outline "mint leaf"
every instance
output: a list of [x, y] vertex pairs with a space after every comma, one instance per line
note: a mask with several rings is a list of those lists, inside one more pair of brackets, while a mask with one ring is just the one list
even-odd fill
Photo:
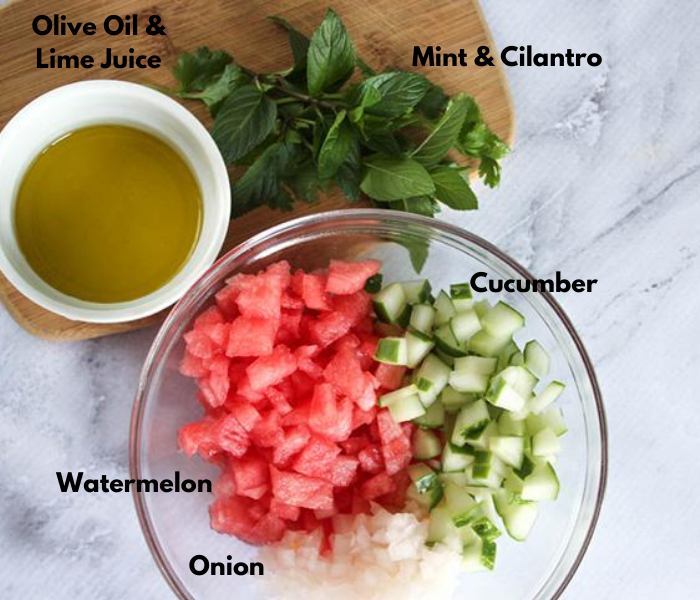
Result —
[[399, 236], [398, 242], [408, 250], [411, 263], [416, 273], [420, 274], [424, 267], [429, 254], [429, 249], [430, 241], [419, 233], [414, 236], [409, 233]]
[[416, 107], [417, 111], [430, 120], [437, 120], [443, 113], [449, 102], [449, 97], [446, 95], [441, 87], [431, 84], [431, 87]]
[[232, 191], [232, 216], [237, 217], [259, 206], [268, 205], [275, 207], [291, 206], [291, 199], [281, 188], [282, 178], [290, 157], [289, 147], [285, 143], [276, 142], [265, 149], [233, 186]]
[[377, 72], [371, 67], [363, 60], [359, 57], [357, 57], [356, 62], [357, 66], [364, 77], [369, 77], [374, 76]]
[[295, 28], [284, 18], [277, 16], [270, 16], [269, 19], [283, 28], [288, 31], [290, 47], [294, 58], [294, 70], [299, 71], [306, 69], [307, 59], [307, 54], [310, 43], [310, 39]]
[[305, 163], [298, 166], [295, 173], [286, 181], [293, 191], [297, 198], [306, 202], [310, 203], [316, 200], [318, 192], [325, 188], [325, 183], [319, 179], [316, 167], [310, 159]]
[[333, 10], [329, 9], [323, 22], [312, 36], [307, 56], [307, 68], [308, 90], [312, 96], [316, 96], [338, 84], [342, 84], [352, 75], [356, 62], [354, 47], [342, 22]]
[[202, 91], [196, 92], [183, 92], [179, 93], [180, 97], [188, 99], [197, 99], [203, 101], [210, 110], [212, 116], [216, 116], [221, 104], [235, 89], [248, 81], [247, 77], [237, 65], [233, 64], [228, 64], [217, 78], [213, 79]]
[[[418, 104], [426, 94], [431, 85], [424, 77], [416, 73], [396, 71], [373, 76], [367, 79], [359, 86], [359, 93], [363, 95], [373, 92], [373, 100], [372, 104], [364, 103], [365, 112], [388, 118], [397, 117], [404, 114]], [[379, 96], [379, 100], [375, 100], [377, 91]]]
[[360, 195], [360, 187], [362, 171], [362, 167], [360, 157], [360, 144], [358, 139], [354, 138], [349, 150], [343, 162], [335, 175], [334, 179], [337, 184], [350, 201], [354, 202], [358, 200]]
[[470, 98], [461, 93], [457, 98], [450, 102], [444, 114], [428, 135], [412, 154], [412, 157], [424, 165], [429, 166], [435, 165], [442, 160], [450, 149], [456, 144], [466, 115], [469, 107]]
[[473, 210], [478, 208], [478, 203], [476, 197], [471, 188], [468, 181], [459, 169], [447, 166], [440, 166], [431, 172], [431, 176], [435, 185], [436, 190], [435, 195], [442, 202], [451, 208], [458, 210]]
[[388, 203], [391, 209], [403, 211], [430, 217], [434, 217], [440, 210], [439, 206], [435, 200], [435, 199], [429, 196], [418, 196]]
[[180, 84], [180, 92], [195, 91], [202, 91], [220, 76], [224, 69], [233, 59], [227, 52], [219, 50], [213, 52], [207, 47], [199, 47], [194, 52], [181, 54], [173, 70], [173, 75]]
[[230, 164], [234, 163], [264, 141], [274, 129], [277, 115], [276, 104], [255, 87], [249, 85], [245, 85], [233, 91], [224, 102], [217, 114], [212, 132], [213, 137], [220, 149], [226, 163]]
[[346, 113], [344, 110], [339, 112], [333, 124], [329, 130], [319, 152], [318, 159], [318, 174], [320, 179], [329, 179], [334, 176], [344, 161], [356, 135], [352, 126], [346, 119]]
[[373, 199], [387, 202], [422, 195], [433, 195], [435, 187], [427, 170], [417, 161], [407, 157], [401, 158], [390, 157], [379, 154], [368, 158], [364, 163], [365, 170], [361, 185], [362, 191]]
[[388, 155], [394, 157], [401, 157], [403, 154], [403, 149], [399, 141], [393, 133], [385, 131], [376, 131], [378, 132], [369, 133], [367, 137], [364, 141], [365, 146], [376, 152]]

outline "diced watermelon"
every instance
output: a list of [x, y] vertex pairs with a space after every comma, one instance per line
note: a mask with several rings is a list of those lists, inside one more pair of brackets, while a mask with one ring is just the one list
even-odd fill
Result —
[[281, 345], [277, 345], [269, 356], [262, 356], [254, 361], [246, 370], [252, 389], [260, 391], [275, 385], [287, 378], [297, 369], [297, 364], [294, 356], [287, 346]]
[[290, 378], [291, 389], [295, 398], [307, 398], [313, 395], [316, 384], [316, 380], [304, 372], [296, 371]]
[[283, 285], [278, 276], [267, 273], [256, 277], [245, 286], [237, 297], [236, 302], [241, 315], [252, 318], [275, 320], [280, 318]]
[[388, 443], [382, 445], [382, 450], [386, 471], [389, 475], [393, 475], [408, 467], [412, 459], [410, 438], [402, 434]]
[[261, 419], [252, 430], [250, 435], [251, 439], [255, 444], [264, 448], [269, 448], [274, 447], [279, 444], [284, 440], [284, 431], [281, 425], [281, 417], [277, 411], [272, 410], [261, 415]]
[[270, 502], [270, 513], [275, 515], [280, 518], [289, 521], [296, 521], [300, 518], [301, 509], [298, 507], [289, 505], [273, 497]]
[[379, 410], [377, 416], [377, 423], [379, 431], [379, 435], [383, 445], [385, 445], [398, 438], [404, 435], [401, 427], [393, 418], [387, 409], [385, 408]]
[[363, 373], [363, 379], [365, 383], [363, 391], [355, 400], [357, 406], [364, 411], [370, 411], [377, 406], [377, 396], [375, 390], [376, 386], [376, 382], [370, 373]]
[[326, 285], [326, 291], [330, 293], [341, 295], [348, 295], [363, 290], [368, 278], [378, 273], [381, 267], [381, 262], [374, 260], [369, 260], [361, 262], [348, 262], [336, 260], [331, 260], [328, 271], [328, 279]]
[[352, 430], [352, 423], [353, 411], [352, 402], [346, 398], [337, 399], [333, 387], [329, 384], [318, 384], [315, 389], [311, 402], [309, 417], [309, 424], [312, 429], [331, 440], [340, 441], [348, 438]]
[[200, 331], [208, 337], [214, 345], [215, 353], [220, 353], [225, 351], [227, 346], [230, 328], [229, 323], [214, 323], [210, 324], [206, 324], [202, 325], [194, 331]]
[[209, 372], [205, 359], [192, 355], [190, 352], [186, 351], [179, 367], [179, 372], [184, 376], [194, 378], [201, 378], [206, 376]]
[[194, 321], [192, 329], [198, 329], [208, 325], [213, 325], [226, 322], [224, 315], [218, 307], [214, 305], [204, 310]]
[[198, 453], [206, 458], [215, 454], [218, 450], [215, 427], [215, 421], [209, 417], [205, 419], [188, 424], [180, 428], [178, 435], [179, 446], [184, 453], [190, 457]]
[[372, 474], [376, 474], [385, 470], [383, 456], [381, 448], [377, 445], [373, 444], [361, 450], [358, 455], [359, 464], [361, 469], [366, 472]]
[[309, 440], [306, 446], [296, 458], [292, 464], [292, 469], [299, 473], [315, 477], [327, 478], [329, 471], [335, 463], [336, 459], [341, 452], [341, 448], [331, 441], [321, 436], [314, 435]]
[[245, 374], [238, 380], [238, 384], [236, 389], [236, 393], [251, 402], [257, 405], [261, 401], [267, 398], [265, 395], [264, 391], [255, 390], [252, 386], [249, 378], [247, 374]]
[[230, 463], [238, 495], [249, 497], [255, 499], [261, 498], [269, 488], [269, 466], [267, 461], [259, 455], [251, 452], [242, 459], [233, 459]]
[[294, 274], [293, 281], [293, 288], [298, 296], [302, 299], [307, 308], [314, 310], [330, 310], [329, 299], [326, 292], [326, 285], [327, 277], [322, 274], [307, 274], [302, 271], [298, 271]]
[[184, 334], [184, 339], [187, 347], [187, 351], [194, 356], [204, 359], [208, 359], [212, 357], [217, 353], [218, 349], [217, 345], [213, 342], [209, 336], [200, 329], [194, 329]]
[[324, 371], [324, 376], [327, 381], [332, 384], [336, 391], [341, 394], [345, 395], [354, 400], [362, 396], [366, 386], [366, 382], [357, 353], [355, 349], [346, 345], [341, 348], [329, 362]]
[[279, 500], [293, 506], [315, 510], [329, 510], [334, 507], [333, 484], [325, 480], [295, 473], [280, 471], [270, 466], [273, 496]]
[[259, 422], [261, 420], [261, 416], [258, 410], [244, 399], [241, 398], [229, 404], [228, 409], [233, 416], [237, 419], [246, 432], [251, 432]]
[[268, 544], [280, 541], [287, 529], [285, 522], [278, 516], [270, 512], [259, 519], [253, 527], [250, 533], [250, 537], [251, 543], [259, 545]]
[[256, 521], [251, 514], [251, 509], [254, 505], [253, 501], [249, 499], [236, 496], [216, 499], [210, 507], [210, 515], [211, 525], [213, 529], [219, 532], [234, 535], [244, 540], [248, 540], [253, 527]]
[[356, 478], [359, 463], [358, 459], [348, 456], [338, 456], [332, 465], [326, 478], [330, 480], [335, 487], [349, 487]]
[[294, 409], [287, 399], [287, 396], [275, 387], [269, 387], [265, 393], [273, 407], [282, 417]]
[[216, 425], [216, 441], [221, 449], [235, 457], [241, 457], [247, 452], [250, 442], [248, 434], [235, 416], [230, 413], [220, 419]]
[[231, 323], [226, 355], [230, 357], [253, 357], [266, 356], [272, 354], [277, 328], [276, 323], [269, 319], [252, 318], [240, 316]]
[[236, 495], [237, 490], [233, 473], [227, 468], [222, 471], [222, 472], [218, 479], [213, 483], [213, 493], [216, 498], [229, 498]]
[[315, 379], [317, 379], [323, 376], [323, 368], [313, 359], [319, 354], [320, 348], [316, 345], [305, 345], [303, 346], [299, 346], [294, 352], [299, 370], [305, 373]]
[[372, 500], [393, 492], [396, 488], [393, 479], [386, 473], [380, 473], [365, 481], [360, 488], [360, 492], [363, 498], [367, 500]]
[[406, 372], [406, 367], [383, 363], [379, 363], [375, 372], [375, 376], [379, 382], [382, 388], [388, 391], [392, 391], [402, 387], [403, 378]]
[[308, 425], [311, 405], [311, 401], [306, 401], [299, 404], [288, 414], [282, 418], [282, 426], [287, 427], [302, 425]]
[[349, 455], [356, 455], [363, 449], [370, 445], [370, 440], [365, 436], [359, 435], [361, 436], [353, 436], [344, 441], [340, 442], [339, 444], [345, 453]]
[[274, 464], [280, 467], [286, 467], [292, 458], [303, 449], [309, 441], [311, 436], [307, 426], [303, 424], [286, 428], [284, 435], [284, 439], [274, 447], [273, 458]]
[[353, 412], [353, 416], [352, 427], [353, 431], [360, 427], [364, 425], [369, 425], [375, 422], [377, 412], [377, 407], [375, 406], [367, 410], [362, 410], [359, 406], [355, 406]]

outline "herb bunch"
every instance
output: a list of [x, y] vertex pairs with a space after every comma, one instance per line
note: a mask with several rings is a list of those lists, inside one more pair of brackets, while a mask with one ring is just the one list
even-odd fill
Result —
[[[347, 31], [338, 15], [330, 9], [310, 39], [281, 17], [271, 19], [287, 31], [295, 63], [286, 71], [257, 74], [238, 64], [227, 52], [203, 47], [180, 56], [173, 73], [179, 85], [175, 95], [204, 102], [213, 116], [212, 134], [227, 164], [245, 167], [233, 184], [233, 217], [239, 216], [261, 205], [289, 211], [295, 199], [310, 202], [336, 185], [351, 202], [366, 197], [376, 205], [434, 217], [442, 203], [456, 210], [476, 209], [478, 205], [465, 172], [469, 165], [478, 166], [478, 173], [488, 187], [499, 185], [501, 160], [509, 147], [485, 124], [476, 101], [464, 93], [451, 98], [421, 74], [397, 70], [376, 73], [358, 57]], [[468, 165], [457, 165], [450, 157], [454, 150], [468, 159]]]

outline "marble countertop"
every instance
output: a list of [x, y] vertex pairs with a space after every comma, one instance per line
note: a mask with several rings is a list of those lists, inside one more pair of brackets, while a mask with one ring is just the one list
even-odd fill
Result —
[[[624, 2], [619, 0], [502, 2], [485, 0], [484, 9], [499, 46], [532, 44], [536, 51], [598, 52], [605, 58], [602, 67], [508, 68], [518, 121], [515, 150], [504, 166], [504, 183], [497, 191], [481, 190], [482, 212], [448, 217], [495, 243], [541, 277], [560, 269], [567, 277], [597, 278], [599, 283], [592, 294], [560, 294], [558, 298], [582, 336], [598, 372], [609, 419], [611, 464], [607, 497], [598, 530], [580, 570], [564, 596], [569, 600], [608, 598], [690, 598], [699, 587], [700, 527], [700, 485], [696, 476], [700, 419], [695, 371], [700, 360], [700, 311], [696, 310], [700, 271], [700, 203], [696, 197], [700, 181], [700, 84], [699, 4], [693, 0]], [[0, 598], [35, 598], [70, 599], [172, 598], [143, 541], [129, 494], [60, 494], [54, 472], [80, 469], [121, 478], [128, 472], [127, 441], [130, 413], [139, 370], [155, 331], [150, 330], [82, 343], [56, 344], [31, 338], [0, 310]]]

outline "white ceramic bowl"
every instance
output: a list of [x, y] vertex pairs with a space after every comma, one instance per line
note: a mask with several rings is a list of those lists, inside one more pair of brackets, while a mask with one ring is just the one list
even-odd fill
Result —
[[[69, 319], [97, 323], [112, 323], [129, 321], [152, 315], [176, 302], [213, 263], [221, 248], [227, 231], [230, 214], [230, 186], [226, 167], [216, 146], [207, 130], [188, 110], [164, 94], [138, 84], [104, 80], [75, 83], [58, 88], [39, 97], [18, 112], [0, 133], [0, 269], [11, 283], [26, 297], [46, 309]], [[57, 291], [36, 275], [20, 251], [14, 230], [14, 205], [18, 190], [26, 171], [38, 154], [51, 143], [71, 131], [98, 124], [121, 124], [144, 130], [162, 139], [179, 152], [191, 169], [199, 185], [203, 204], [203, 216], [200, 236], [189, 260], [176, 276], [155, 292], [133, 301], [107, 304], [82, 301]]]

